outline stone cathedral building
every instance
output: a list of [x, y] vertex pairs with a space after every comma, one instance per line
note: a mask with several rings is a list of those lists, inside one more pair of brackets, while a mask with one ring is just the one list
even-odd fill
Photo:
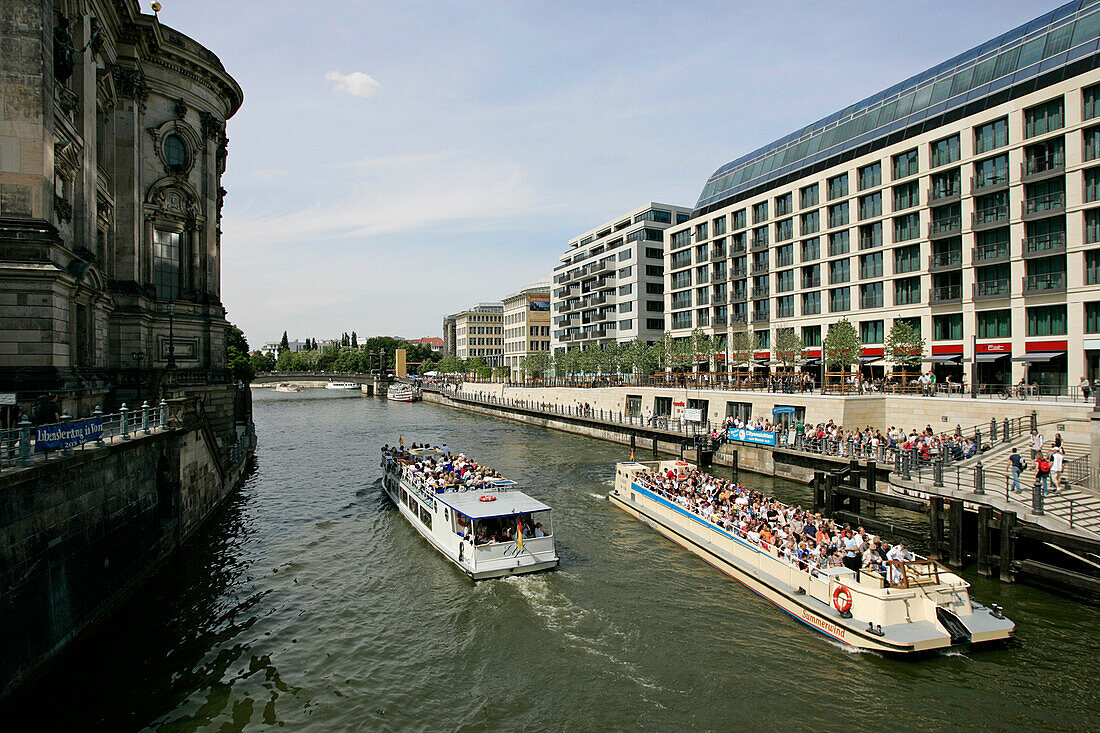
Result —
[[16, 393], [21, 404], [44, 391], [59, 392], [68, 411], [86, 413], [92, 406], [117, 407], [121, 401], [162, 397], [167, 392], [230, 384], [225, 360], [226, 317], [220, 298], [220, 227], [227, 148], [226, 122], [242, 105], [243, 92], [212, 51], [140, 10], [137, 0], [4, 0], [0, 5], [0, 392]]

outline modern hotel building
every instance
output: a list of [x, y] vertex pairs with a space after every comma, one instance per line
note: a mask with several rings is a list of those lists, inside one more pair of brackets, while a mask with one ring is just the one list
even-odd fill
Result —
[[664, 230], [689, 218], [691, 212], [689, 208], [649, 202], [573, 239], [554, 271], [551, 294], [552, 318], [552, 348], [554, 353], [591, 344], [608, 344], [636, 340], [653, 341], [659, 339], [665, 330], [664, 309]]
[[742, 323], [757, 332], [768, 349], [780, 328], [795, 328], [811, 357], [820, 357], [820, 343], [830, 324], [846, 316], [859, 330], [868, 364], [882, 355], [885, 336], [898, 318], [918, 326], [926, 341], [926, 365], [983, 384], [1005, 384], [1023, 378], [1053, 388], [1100, 376], [1100, 4], [1074, 1], [721, 167], [707, 181], [689, 221], [666, 231], [665, 282], [669, 326], [674, 337], [686, 337], [695, 326], [720, 335]]
[[503, 304], [498, 303], [482, 303], [446, 318], [453, 318], [454, 327], [455, 356], [460, 359], [482, 358], [488, 366], [498, 366], [502, 364], [503, 341]]

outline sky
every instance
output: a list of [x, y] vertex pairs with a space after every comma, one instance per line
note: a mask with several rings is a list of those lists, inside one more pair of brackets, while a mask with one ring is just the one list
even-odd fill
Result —
[[443, 315], [506, 296], [550, 275], [571, 238], [648, 201], [693, 206], [708, 176], [723, 164], [1059, 6], [1033, 0], [910, 2], [522, 2], [161, 0], [160, 20], [214, 51], [244, 90], [244, 107], [228, 122], [229, 150], [222, 242], [222, 302], [254, 348], [277, 339], [331, 338], [354, 330], [360, 335], [440, 336]]

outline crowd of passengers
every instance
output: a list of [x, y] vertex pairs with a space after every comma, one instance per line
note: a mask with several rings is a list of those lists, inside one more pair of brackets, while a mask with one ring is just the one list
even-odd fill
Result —
[[511, 542], [517, 540], [519, 531], [522, 526], [522, 535], [526, 538], [549, 536], [541, 522], [533, 522], [530, 513], [518, 515], [509, 516], [480, 519], [474, 522], [475, 527], [472, 532], [463, 519], [459, 519], [460, 533], [464, 538], [476, 545]]
[[913, 561], [915, 556], [902, 541], [893, 546], [875, 535], [870, 535], [861, 527], [854, 529], [849, 524], [839, 525], [831, 520], [797, 506], [788, 506], [773, 498], [729, 480], [711, 476], [696, 469], [679, 473], [670, 469], [636, 474], [638, 480], [690, 512], [775, 554], [780, 558], [816, 575], [823, 568], [846, 567], [855, 572], [858, 580], [860, 571], [870, 570], [881, 572], [886, 583], [901, 583], [903, 573], [894, 562]]
[[[937, 461], [942, 456], [954, 461], [969, 458], [977, 454], [978, 448], [974, 438], [963, 436], [959, 427], [952, 433], [935, 433], [929, 424], [921, 431], [892, 426], [885, 431], [871, 426], [854, 429], [847, 429], [830, 421], [810, 426], [795, 420], [786, 430], [780, 431], [780, 442], [798, 449], [842, 457], [879, 456], [883, 447], [890, 455], [899, 450], [915, 450], [922, 461]], [[731, 417], [726, 419], [726, 427], [771, 431], [776, 428], [766, 419], [758, 418], [745, 421]]]
[[[481, 465], [461, 453], [452, 456], [446, 446], [434, 447], [425, 444], [419, 445], [414, 443], [407, 449], [403, 446], [383, 446], [382, 451], [385, 456], [401, 460], [424, 486], [437, 493], [451, 490], [468, 491], [488, 489], [504, 479], [498, 472]], [[429, 448], [439, 451], [440, 455], [414, 455], [409, 451]]]

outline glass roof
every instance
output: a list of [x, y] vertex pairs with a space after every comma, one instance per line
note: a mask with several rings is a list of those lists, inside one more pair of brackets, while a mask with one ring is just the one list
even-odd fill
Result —
[[1096, 53], [1100, 36], [1100, 0], [1075, 0], [1004, 34], [782, 138], [719, 168], [707, 181], [695, 207], [696, 211], [781, 177], [951, 110], [980, 100], [1022, 82]]

